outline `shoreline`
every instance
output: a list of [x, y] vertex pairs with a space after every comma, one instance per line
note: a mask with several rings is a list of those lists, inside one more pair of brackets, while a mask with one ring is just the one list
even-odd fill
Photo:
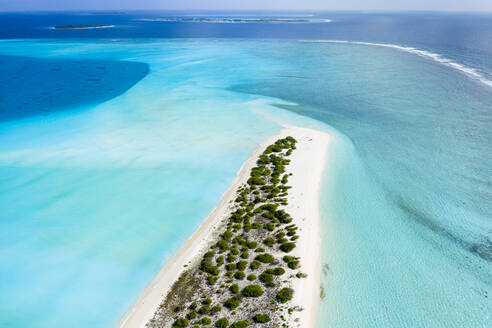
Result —
[[[224, 220], [231, 212], [231, 205], [236, 197], [236, 190], [248, 180], [251, 169], [256, 165], [257, 159], [267, 146], [278, 139], [291, 135], [299, 141], [299, 147], [292, 155], [292, 161], [287, 170], [288, 173], [292, 173], [292, 189], [288, 196], [289, 204], [285, 208], [295, 218], [300, 228], [300, 238], [297, 249], [292, 254], [301, 257], [301, 266], [303, 271], [308, 274], [308, 279], [295, 279], [293, 285], [295, 292], [292, 304], [303, 307], [304, 311], [298, 313], [300, 327], [315, 327], [320, 290], [321, 252], [321, 231], [319, 213], [319, 206], [320, 186], [326, 161], [326, 156], [331, 137], [329, 134], [317, 130], [294, 127], [287, 127], [277, 132], [260, 143], [241, 167], [236, 176], [218, 204], [199, 227], [172, 257], [167, 261], [151, 282], [140, 295], [135, 303], [118, 324], [119, 328], [143, 327], [153, 318], [154, 314], [172, 286], [186, 268], [185, 266], [200, 260], [201, 256], [216, 237], [216, 228], [220, 227]], [[308, 225], [306, 219], [310, 219]]]

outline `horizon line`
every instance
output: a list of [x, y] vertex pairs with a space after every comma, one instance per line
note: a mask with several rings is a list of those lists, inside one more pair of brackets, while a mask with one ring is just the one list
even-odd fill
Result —
[[194, 11], [205, 12], [268, 12], [278, 12], [319, 13], [481, 13], [483, 14], [492, 13], [492, 10], [430, 10], [408, 9], [397, 10], [377, 9], [329, 9], [200, 9], [196, 8], [192, 9], [166, 9], [162, 8], [156, 9], [120, 9], [116, 8], [114, 9], [69, 9], [45, 10], [41, 9], [27, 10], [6, 10], [0, 11], [0, 14], [9, 13], [47, 13], [92, 12], [123, 14], [129, 12], [146, 12], [157, 11], [180, 12]]

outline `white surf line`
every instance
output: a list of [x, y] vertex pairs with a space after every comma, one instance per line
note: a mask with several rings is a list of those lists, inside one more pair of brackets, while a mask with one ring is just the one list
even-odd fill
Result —
[[439, 54], [433, 53], [429, 51], [418, 49], [418, 48], [402, 46], [393, 44], [376, 43], [357, 41], [333, 40], [298, 40], [301, 42], [326, 43], [332, 43], [349, 44], [371, 46], [383, 47], [390, 48], [410, 53], [429, 59], [433, 60], [441, 64], [459, 71], [466, 74], [467, 76], [471, 78], [479, 81], [492, 88], [492, 81], [485, 77], [475, 69], [455, 62]]

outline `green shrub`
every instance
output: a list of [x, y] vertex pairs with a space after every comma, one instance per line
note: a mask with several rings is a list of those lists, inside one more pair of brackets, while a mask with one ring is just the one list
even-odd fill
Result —
[[272, 247], [274, 245], [275, 241], [275, 239], [271, 237], [269, 237], [265, 239], [264, 238], [263, 243], [266, 245], [270, 247]]
[[205, 305], [203, 306], [198, 309], [198, 313], [201, 315], [208, 314], [210, 312], [210, 308], [209, 305]]
[[222, 307], [220, 305], [216, 305], [212, 307], [211, 306], [210, 312], [211, 314], [215, 314], [221, 311]]
[[283, 275], [285, 273], [285, 269], [281, 268], [282, 267], [278, 267], [274, 269], [273, 270], [273, 274], [279, 276], [279, 275]]
[[282, 288], [276, 296], [277, 301], [281, 303], [285, 303], [290, 300], [292, 299], [294, 291], [293, 290], [293, 289], [285, 287], [286, 288]]
[[181, 306], [176, 306], [173, 308], [173, 312], [177, 313], [182, 311], [183, 309], [183, 307]]
[[219, 252], [222, 253], [226, 251], [229, 247], [229, 244], [226, 240], [222, 239], [216, 243], [216, 247], [219, 248]]
[[294, 270], [298, 268], [299, 266], [299, 260], [296, 260], [292, 261], [287, 264], [290, 269]]
[[[247, 240], [246, 245], [249, 249], [253, 249], [257, 247], [257, 242], [255, 241], [248, 241]], [[256, 223], [253, 223], [252, 226], [254, 229], [254, 224]]]
[[255, 260], [250, 263], [250, 267], [252, 270], [256, 270], [257, 269], [261, 266], [261, 262], [260, 262], [256, 260]]
[[238, 262], [237, 262], [236, 266], [237, 270], [244, 271], [246, 269], [247, 265], [248, 262], [246, 261], [240, 261]]
[[235, 254], [229, 253], [228, 253], [226, 258], [227, 262], [234, 262], [236, 258], [234, 255]]
[[216, 283], [217, 279], [217, 277], [210, 275], [208, 276], [207, 277], [207, 281], [209, 285], [214, 285]]
[[190, 320], [195, 319], [197, 315], [195, 311], [191, 310], [193, 311], [189, 311], [186, 316], [186, 318]]
[[256, 248], [255, 251], [256, 253], [260, 253], [265, 252], [265, 249], [260, 247], [258, 248]]
[[299, 264], [299, 258], [290, 256], [284, 256], [283, 259], [284, 262], [287, 263], [287, 264], [289, 268], [294, 270], [294, 269], [298, 268]]
[[234, 310], [236, 308], [240, 305], [240, 301], [236, 298], [230, 298], [224, 302], [224, 306], [230, 310]]
[[258, 297], [262, 295], [263, 295], [264, 292], [260, 285], [254, 284], [253, 285], [249, 285], [243, 288], [241, 292], [241, 294], [245, 297]]
[[216, 259], [216, 265], [218, 266], [222, 266], [220, 265], [224, 264], [224, 256], [218, 256]]
[[269, 231], [273, 231], [275, 230], [275, 226], [271, 223], [268, 223], [264, 225], [263, 228]]
[[234, 274], [234, 278], [238, 280], [241, 280], [245, 278], [245, 273], [242, 271], [238, 271]]
[[255, 277], [257, 276], [253, 274], [249, 274], [247, 277], [247, 279], [248, 281], [252, 281], [256, 280], [257, 277]]
[[225, 231], [222, 235], [221, 234], [223, 240], [230, 241], [234, 235], [230, 230]]
[[261, 282], [265, 284], [269, 284], [273, 283], [274, 278], [272, 274], [265, 272], [262, 273], [258, 276], [260, 277], [258, 277]]
[[202, 319], [201, 317], [200, 323], [203, 325], [207, 325], [211, 324], [212, 320], [211, 319], [207, 317], [203, 317]]
[[204, 271], [212, 275], [216, 276], [220, 273], [220, 269], [216, 266], [207, 266]]
[[[275, 212], [275, 216], [279, 221], [280, 222], [285, 224], [288, 223], [292, 222], [293, 219], [290, 216], [290, 215], [283, 210], [279, 210]], [[286, 201], [282, 199], [281, 199], [277, 199], [279, 200]]]
[[256, 323], [265, 323], [270, 321], [271, 320], [269, 316], [270, 315], [264, 314], [257, 314], [253, 316], [253, 321]]
[[238, 284], [234, 284], [230, 286], [229, 289], [232, 293], [237, 294], [239, 291], [239, 286]]
[[197, 308], [197, 304], [196, 302], [192, 302], [189, 306], [188, 308], [191, 310], [195, 310]]
[[232, 247], [231, 252], [233, 255], [238, 255], [239, 254], [239, 250], [237, 248], [233, 248]]
[[249, 321], [247, 320], [240, 320], [242, 321], [237, 321], [231, 324], [230, 328], [244, 328], [248, 327], [249, 323]]
[[229, 271], [236, 270], [236, 263], [228, 263], [230, 264], [226, 264], [226, 269]]
[[288, 239], [286, 238], [278, 238], [276, 242], [280, 244], [287, 242], [288, 242]]
[[285, 242], [280, 245], [280, 250], [287, 253], [291, 251], [291, 250], [295, 248], [296, 244], [292, 242]]
[[249, 257], [249, 253], [246, 251], [245, 251], [241, 253], [241, 258], [246, 259], [250, 258]]
[[281, 231], [279, 232], [274, 236], [278, 239], [279, 238], [280, 238], [284, 237], [286, 234], [285, 232]]
[[255, 257], [255, 261], [256, 260], [263, 263], [271, 263], [276, 259], [273, 256], [267, 253], [263, 253], [265, 254], [260, 254]]
[[206, 305], [210, 305], [212, 303], [212, 299], [210, 298], [206, 298], [202, 300], [202, 304]]
[[299, 273], [296, 273], [296, 277], [299, 278], [306, 278], [307, 276], [307, 274], [301, 272], [297, 272]]
[[226, 318], [221, 318], [216, 321], [215, 326], [217, 328], [227, 328], [229, 325], [229, 320]]
[[189, 324], [189, 320], [185, 318], [179, 318], [174, 322], [172, 327], [180, 328], [183, 327], [187, 327]]

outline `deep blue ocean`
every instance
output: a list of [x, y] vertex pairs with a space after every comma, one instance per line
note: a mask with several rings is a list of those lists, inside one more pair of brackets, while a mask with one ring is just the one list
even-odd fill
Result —
[[[318, 327], [492, 327], [492, 14], [488, 13], [198, 12], [153, 12], [0, 13], [0, 327], [83, 327], [115, 327], [158, 270], [199, 225], [218, 202], [246, 158], [259, 142], [287, 123], [327, 130], [336, 137], [329, 156], [322, 193], [323, 241], [323, 298], [320, 303]], [[56, 25], [102, 24], [114, 27], [82, 30], [53, 29]], [[213, 18], [214, 22], [159, 22], [158, 18], [194, 17]], [[297, 18], [303, 22], [246, 22], [257, 19]], [[245, 21], [241, 23], [215, 22], [230, 17]]]

